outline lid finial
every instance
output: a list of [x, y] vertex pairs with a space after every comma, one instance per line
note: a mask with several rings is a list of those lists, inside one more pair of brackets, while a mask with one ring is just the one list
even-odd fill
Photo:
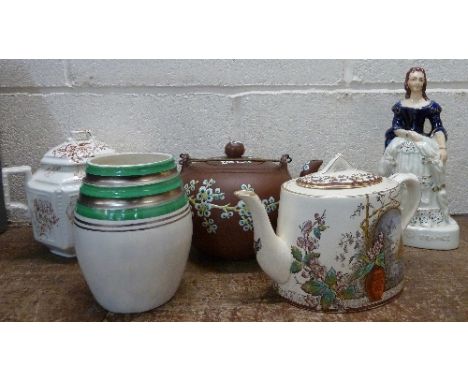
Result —
[[225, 153], [228, 158], [241, 158], [242, 156], [245, 152], [245, 148], [242, 142], [236, 141], [231, 141], [226, 144], [225, 149]]

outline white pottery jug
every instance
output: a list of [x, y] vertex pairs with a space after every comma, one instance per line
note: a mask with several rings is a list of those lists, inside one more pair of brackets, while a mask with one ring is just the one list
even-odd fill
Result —
[[176, 163], [172, 155], [163, 153], [122, 153], [102, 156], [92, 159], [88, 162], [75, 213], [75, 231], [77, 259], [89, 287], [97, 301], [107, 310], [118, 313], [136, 313], [150, 310], [167, 302], [176, 292], [181, 281], [190, 250], [192, 231], [192, 219], [187, 197], [182, 187], [182, 181], [177, 169]]

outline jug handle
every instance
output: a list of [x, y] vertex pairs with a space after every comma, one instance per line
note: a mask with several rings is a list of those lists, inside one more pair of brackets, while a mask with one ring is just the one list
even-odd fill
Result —
[[408, 173], [404, 174], [397, 173], [389, 177], [399, 183], [406, 185], [407, 193], [403, 195], [400, 207], [401, 213], [401, 222], [402, 230], [404, 230], [409, 223], [414, 214], [419, 206], [421, 197], [421, 189], [419, 181], [417, 177], [413, 174]]
[[26, 185], [32, 177], [32, 172], [30, 166], [17, 166], [15, 167], [7, 167], [1, 169], [2, 173], [3, 186], [5, 205], [7, 210], [11, 211], [14, 209], [18, 209], [23, 211], [29, 214], [29, 209], [27, 205], [21, 202], [13, 201], [11, 199], [9, 182], [8, 177], [9, 175], [18, 174], [24, 174], [24, 184]]

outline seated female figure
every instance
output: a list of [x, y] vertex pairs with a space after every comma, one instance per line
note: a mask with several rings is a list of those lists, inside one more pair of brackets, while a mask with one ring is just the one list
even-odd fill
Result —
[[398, 102], [392, 108], [394, 115], [391, 128], [385, 132], [385, 152], [380, 164], [380, 174], [387, 176], [397, 172], [402, 173], [412, 173], [419, 177], [421, 185], [421, 200], [419, 208], [405, 231], [404, 240], [405, 244], [421, 248], [438, 249], [452, 249], [458, 247], [459, 235], [459, 229], [457, 223], [449, 216], [445, 182], [445, 165], [447, 158], [447, 151], [446, 147], [447, 133], [442, 123], [440, 116], [442, 109], [438, 103], [429, 99], [425, 93], [427, 82], [426, 75], [423, 68], [416, 67], [410, 69], [406, 75], [405, 82], [406, 98]]

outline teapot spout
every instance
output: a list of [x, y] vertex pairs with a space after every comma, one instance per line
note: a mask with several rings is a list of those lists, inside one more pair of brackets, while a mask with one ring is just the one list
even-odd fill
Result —
[[256, 254], [257, 261], [264, 272], [278, 284], [284, 284], [289, 280], [290, 274], [290, 268], [292, 261], [292, 256], [289, 249], [283, 240], [276, 235], [270, 222], [268, 215], [264, 206], [255, 192], [249, 191], [242, 190], [234, 192], [236, 196], [245, 202], [252, 216], [254, 229], [254, 247]]

